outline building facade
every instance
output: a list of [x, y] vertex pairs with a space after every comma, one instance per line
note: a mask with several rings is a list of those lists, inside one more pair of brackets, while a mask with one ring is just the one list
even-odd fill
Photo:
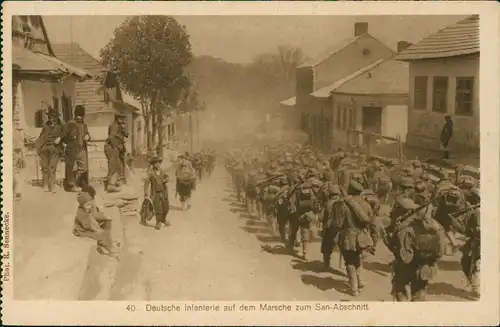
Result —
[[334, 143], [333, 136], [334, 117], [331, 107], [331, 99], [328, 91], [328, 96], [316, 96], [315, 92], [332, 86], [364, 68], [381, 60], [385, 60], [394, 56], [395, 52], [368, 33], [368, 24], [364, 22], [357, 22], [354, 26], [353, 36], [331, 48], [322, 56], [297, 68], [296, 112], [300, 113], [300, 127], [309, 134], [309, 143], [314, 146], [325, 149], [331, 149]]
[[444, 116], [451, 116], [454, 124], [454, 132], [449, 145], [454, 152], [475, 152], [480, 150], [480, 136], [479, 121], [480, 117], [479, 102], [479, 20], [478, 16], [471, 16], [426, 38], [403, 51], [396, 59], [408, 61], [410, 66], [409, 84], [410, 94], [409, 101], [408, 134], [407, 141], [409, 145], [433, 149], [439, 149], [440, 143], [440, 135], [444, 122]]
[[[74, 66], [57, 58], [54, 53], [41, 16], [13, 16], [12, 21], [12, 56], [13, 60], [12, 69], [13, 101], [13, 124], [15, 147], [24, 160], [25, 175], [28, 180], [38, 180], [40, 176], [40, 168], [38, 162], [38, 156], [34, 150], [35, 142], [38, 137], [43, 126], [47, 120], [46, 112], [50, 108], [58, 110], [61, 114], [61, 120], [65, 122], [71, 119], [74, 105], [75, 94], [75, 85], [92, 77], [90, 73], [79, 67]], [[62, 178], [64, 171], [61, 166], [58, 170], [58, 178]]]

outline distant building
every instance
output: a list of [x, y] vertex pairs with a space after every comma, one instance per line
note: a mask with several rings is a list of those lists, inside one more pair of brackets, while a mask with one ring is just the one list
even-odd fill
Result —
[[450, 114], [454, 123], [454, 133], [449, 146], [456, 151], [479, 151], [480, 145], [479, 134], [479, 63], [480, 51], [479, 18], [476, 14], [456, 23], [433, 34], [401, 52], [395, 59], [409, 62], [410, 67], [409, 82], [410, 95], [409, 102], [408, 132], [407, 141], [410, 145], [435, 149], [439, 149], [439, 139], [445, 116]]
[[332, 107], [332, 99], [330, 95], [323, 97], [314, 95], [316, 91], [335, 85], [350, 76], [356, 75], [360, 70], [381, 60], [387, 60], [395, 55], [394, 51], [369, 34], [367, 22], [355, 22], [353, 36], [331, 48], [322, 56], [315, 60], [300, 66], [297, 70], [296, 106], [301, 115], [301, 127], [309, 133], [309, 140], [312, 145], [322, 148], [331, 149], [334, 141], [333, 129], [335, 116]]
[[[330, 106], [329, 112], [333, 115], [328, 137], [332, 137], [338, 146], [343, 146], [347, 140], [347, 135], [351, 136], [350, 143], [359, 145], [365, 142], [361, 136], [356, 139], [356, 134], [348, 134], [349, 128], [396, 138], [399, 136], [403, 142], [407, 134], [408, 96], [408, 87], [407, 83], [409, 72], [408, 64], [391, 59], [386, 60], [381, 59], [332, 84], [315, 92], [311, 95], [326, 102], [324, 106]], [[399, 42], [399, 47], [406, 46], [407, 42]]]

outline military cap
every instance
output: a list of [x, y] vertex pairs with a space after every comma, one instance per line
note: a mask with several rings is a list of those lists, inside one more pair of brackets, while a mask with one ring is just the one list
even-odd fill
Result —
[[50, 108], [47, 112], [47, 116], [49, 117], [53, 117], [58, 118], [60, 117], [60, 114], [58, 110], [56, 109]]
[[115, 111], [115, 117], [119, 117], [124, 118], [126, 117], [126, 114], [119, 111]]
[[342, 195], [342, 193], [340, 187], [337, 185], [335, 184], [331, 186], [329, 190], [330, 191], [332, 195]]
[[415, 187], [414, 186], [415, 182], [414, 181], [412, 178], [408, 177], [402, 177], [400, 183], [401, 186], [407, 188]]
[[76, 117], [81, 116], [79, 117], [84, 117], [85, 115], [85, 107], [82, 105], [77, 105], [75, 108], [74, 112], [74, 116]]
[[161, 162], [164, 160], [156, 154], [152, 155], [149, 159], [149, 162], [152, 164], [157, 162]]
[[418, 206], [411, 198], [403, 197], [402, 198], [401, 196], [397, 198], [397, 204], [406, 210], [412, 210], [417, 208]]
[[363, 188], [362, 184], [357, 181], [353, 180], [352, 179], [349, 183], [349, 188], [356, 191], [360, 192], [364, 191], [364, 186]]

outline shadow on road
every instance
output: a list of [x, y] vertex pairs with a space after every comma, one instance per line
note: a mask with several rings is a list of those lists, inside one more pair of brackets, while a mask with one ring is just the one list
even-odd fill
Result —
[[272, 232], [268, 229], [267, 228], [251, 227], [247, 226], [243, 226], [242, 229], [249, 233], [256, 234], [272, 234]]
[[363, 267], [367, 270], [369, 270], [382, 276], [386, 276], [389, 274], [391, 274], [392, 270], [390, 265], [389, 263], [369, 262], [365, 262], [367, 261], [363, 262]]
[[343, 277], [347, 276], [342, 272], [338, 270], [331, 268], [327, 270], [325, 270], [325, 269], [322, 262], [318, 260], [312, 261], [307, 262], [296, 259], [292, 261], [292, 268], [298, 270], [305, 272], [322, 273], [331, 273], [338, 276]]
[[260, 250], [274, 255], [285, 255], [294, 257], [298, 257], [297, 256], [295, 253], [291, 253], [287, 248], [282, 245], [277, 245], [273, 246], [267, 245], [262, 245]]
[[456, 261], [440, 260], [438, 264], [438, 266], [440, 270], [449, 271], [461, 271], [462, 269], [460, 260]]
[[349, 295], [350, 289], [347, 283], [347, 281], [343, 281], [339, 280], [329, 277], [320, 277], [307, 274], [301, 276], [302, 282], [306, 285], [315, 287], [323, 291], [327, 291], [333, 289], [343, 294]]
[[464, 289], [457, 288], [453, 285], [447, 283], [441, 282], [429, 284], [428, 290], [428, 294], [433, 295], [445, 295], [457, 297], [470, 301], [472, 300], [476, 300], [472, 295], [472, 293]]

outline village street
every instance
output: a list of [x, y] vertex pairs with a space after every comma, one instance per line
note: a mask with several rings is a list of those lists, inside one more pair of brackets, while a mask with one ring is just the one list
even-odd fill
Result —
[[[346, 292], [347, 286], [343, 268], [339, 269], [337, 253], [332, 258], [332, 272], [323, 272], [318, 240], [313, 244], [308, 263], [286, 254], [277, 238], [271, 233], [267, 222], [248, 216], [240, 204], [236, 203], [232, 190], [228, 187], [226, 173], [219, 167], [209, 179], [202, 181], [194, 195], [192, 208], [186, 212], [179, 211], [177, 200], [172, 200], [172, 210], [169, 216], [172, 226], [157, 230], [140, 225], [136, 217], [122, 218], [125, 235], [123, 252], [118, 263], [117, 273], [109, 283], [111, 289], [108, 296], [110, 300], [262, 300], [289, 301], [293, 300], [316, 301], [353, 300]], [[27, 188], [26, 194], [37, 194], [30, 201], [30, 206], [18, 206], [19, 210], [16, 214], [16, 237], [15, 249], [16, 273], [15, 297], [21, 299], [91, 299], [102, 290], [96, 290], [95, 278], [87, 272], [102, 256], [96, 255], [94, 241], [87, 239], [74, 237], [71, 232], [76, 202], [72, 198], [74, 194], [62, 193], [56, 197], [37, 188]], [[392, 301], [389, 294], [391, 254], [380, 244], [375, 256], [365, 258], [365, 278], [368, 285], [358, 300]], [[430, 288], [430, 300], [462, 301], [469, 299], [457, 256], [444, 256], [440, 271]]]

